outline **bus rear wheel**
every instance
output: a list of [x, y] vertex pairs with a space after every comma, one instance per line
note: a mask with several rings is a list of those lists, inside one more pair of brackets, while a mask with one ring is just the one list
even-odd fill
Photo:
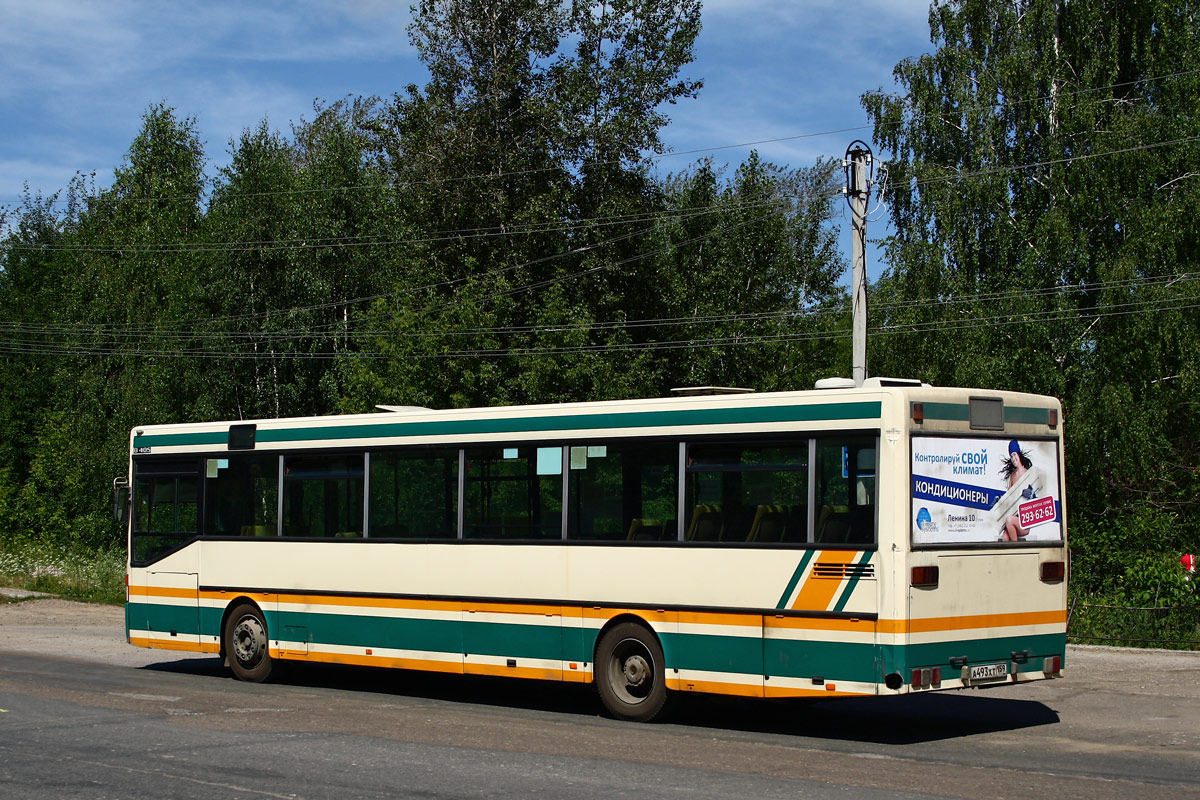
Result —
[[595, 665], [598, 690], [605, 708], [616, 718], [632, 721], [647, 722], [655, 718], [664, 707], [667, 696], [666, 690], [663, 651], [656, 637], [644, 627], [630, 621], [614, 626], [602, 636], [598, 644]]
[[223, 635], [223, 642], [227, 660], [235, 677], [242, 681], [257, 682], [265, 681], [272, 672], [273, 660], [270, 656], [267, 627], [261, 611], [252, 603], [241, 603], [234, 607], [226, 620]]

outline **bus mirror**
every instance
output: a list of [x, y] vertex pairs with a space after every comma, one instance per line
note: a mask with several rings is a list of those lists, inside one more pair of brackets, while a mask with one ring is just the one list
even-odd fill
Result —
[[115, 522], [124, 528], [128, 520], [129, 496], [129, 487], [127, 479], [122, 477], [118, 477], [113, 479], [113, 517]]

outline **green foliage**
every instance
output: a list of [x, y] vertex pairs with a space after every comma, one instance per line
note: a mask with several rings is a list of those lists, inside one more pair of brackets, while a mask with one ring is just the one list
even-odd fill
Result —
[[59, 195], [1, 211], [6, 239], [0, 245], [0, 311], [11, 324], [9, 346], [0, 360], [0, 542], [89, 549], [118, 543], [120, 534], [108, 516], [110, 480], [126, 471], [130, 428], [153, 423], [370, 411], [376, 403], [451, 406], [649, 396], [686, 382], [797, 388], [832, 370], [843, 350], [804, 340], [817, 318], [778, 312], [821, 310], [841, 300], [829, 200], [832, 164], [787, 170], [752, 157], [727, 178], [703, 163], [676, 176], [655, 176], [646, 155], [663, 150], [659, 135], [670, 105], [696, 95], [701, 83], [682, 76], [700, 28], [700, 0], [453, 0], [420, 3], [410, 33], [430, 79], [388, 98], [351, 98], [315, 106], [313, 118], [281, 133], [262, 121], [228, 143], [229, 162], [209, 181], [196, 123], [162, 103], [149, 108], [110, 189], [98, 190], [82, 175]]
[[0, 546], [0, 585], [32, 591], [43, 592], [83, 601], [119, 605], [125, 602], [125, 554], [122, 548], [112, 547], [93, 549], [82, 547], [62, 547], [31, 543], [6, 543]]
[[1200, 18], [1175, 2], [1108, 0], [955, 1], [934, 3], [929, 14], [934, 53], [901, 62], [895, 70], [902, 94], [869, 93], [863, 97], [879, 143], [890, 152], [888, 202], [896, 233], [885, 242], [889, 270], [874, 292], [872, 322], [888, 326], [888, 335], [874, 337], [869, 358], [874, 373], [915, 375], [934, 383], [1015, 389], [1055, 394], [1064, 400], [1074, 553], [1101, 585], [1122, 576], [1128, 559], [1195, 545], [1200, 521], [1200, 415], [1196, 402], [1200, 369], [1200, 319], [1195, 312], [1200, 285], [1195, 276], [1200, 198], [1195, 141], [1161, 144], [1200, 136]]

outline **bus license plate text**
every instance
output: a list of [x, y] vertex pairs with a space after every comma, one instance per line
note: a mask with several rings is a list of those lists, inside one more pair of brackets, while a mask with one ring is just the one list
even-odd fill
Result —
[[1004, 663], [976, 665], [970, 667], [970, 678], [972, 681], [993, 679], [1006, 677], [1008, 674], [1008, 665]]

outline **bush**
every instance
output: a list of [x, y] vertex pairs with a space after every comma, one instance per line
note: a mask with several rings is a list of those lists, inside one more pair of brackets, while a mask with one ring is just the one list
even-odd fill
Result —
[[0, 584], [32, 591], [44, 592], [78, 600], [119, 605], [124, 603], [125, 551], [120, 549], [65, 548], [34, 544], [0, 545]]

